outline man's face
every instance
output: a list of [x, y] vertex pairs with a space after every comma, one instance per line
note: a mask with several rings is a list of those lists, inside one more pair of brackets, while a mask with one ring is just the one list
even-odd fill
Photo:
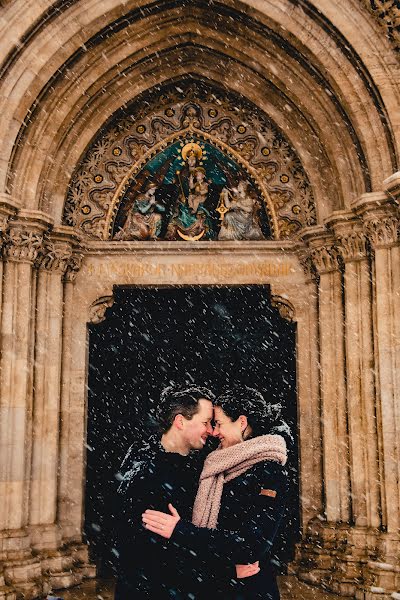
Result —
[[206, 399], [199, 399], [199, 410], [190, 420], [184, 419], [184, 425], [183, 434], [190, 450], [198, 450], [202, 449], [209, 435], [212, 435], [213, 430], [211, 424], [213, 417], [213, 407], [212, 402]]

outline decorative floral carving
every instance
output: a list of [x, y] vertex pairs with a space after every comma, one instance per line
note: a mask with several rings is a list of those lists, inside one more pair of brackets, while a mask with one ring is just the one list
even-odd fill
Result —
[[308, 280], [317, 280], [318, 274], [312, 259], [308, 252], [302, 252], [299, 256], [299, 260], [303, 268], [303, 270]]
[[71, 246], [67, 243], [63, 242], [58, 243], [50, 240], [46, 240], [39, 252], [36, 262], [37, 266], [48, 271], [56, 271], [65, 274], [72, 254]]
[[283, 237], [293, 237], [300, 228], [317, 223], [313, 192], [306, 174], [296, 154], [282, 133], [270, 119], [241, 97], [204, 84], [185, 81], [178, 86], [174, 85], [162, 92], [139, 98], [129, 107], [115, 116], [113, 121], [94, 141], [72, 178], [65, 204], [63, 222], [84, 231], [88, 237], [98, 239], [109, 239], [111, 232], [108, 228], [116, 213], [116, 209], [132, 179], [145, 168], [147, 162], [174, 140], [179, 139], [183, 131], [191, 131], [204, 136], [227, 152], [235, 153], [242, 165], [259, 178], [269, 197], [281, 198], [274, 207], [276, 221], [283, 233]]
[[337, 247], [340, 254], [344, 261], [349, 261], [360, 260], [366, 257], [367, 251], [367, 238], [362, 231], [354, 231], [341, 234], [337, 237]]
[[366, 233], [371, 242], [372, 246], [375, 248], [383, 246], [389, 246], [398, 243], [400, 232], [400, 221], [398, 217], [394, 215], [376, 215], [374, 216], [369, 216], [365, 221], [365, 227]]
[[89, 322], [93, 324], [98, 324], [105, 320], [106, 316], [105, 317], [106, 310], [112, 306], [114, 302], [114, 296], [105, 296], [96, 300], [91, 306], [89, 310]]
[[388, 37], [391, 41], [397, 51], [400, 51], [400, 6], [398, 0], [363, 0], [368, 7], [375, 15], [384, 29]]
[[6, 234], [8, 226], [9, 220], [9, 216], [7, 215], [0, 215], [0, 254], [2, 251], [3, 247], [6, 242]]
[[74, 282], [79, 271], [81, 267], [83, 259], [83, 253], [72, 253], [67, 262], [64, 278], [65, 282]]
[[43, 234], [33, 230], [25, 229], [21, 227], [12, 227], [9, 231], [4, 234], [4, 244], [3, 255], [9, 260], [28, 262], [34, 263], [42, 246], [43, 240]]
[[271, 296], [271, 303], [272, 307], [277, 308], [281, 317], [286, 320], [291, 322], [294, 320], [295, 312], [294, 308], [290, 302], [286, 299], [282, 297], [278, 296]]
[[326, 245], [311, 249], [310, 254], [313, 263], [319, 274], [335, 271], [340, 269], [341, 263], [340, 258], [340, 254], [337, 247], [333, 244], [326, 244]]

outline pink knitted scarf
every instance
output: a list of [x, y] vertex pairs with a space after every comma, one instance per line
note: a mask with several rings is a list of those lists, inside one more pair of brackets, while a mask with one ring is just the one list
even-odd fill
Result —
[[236, 478], [258, 462], [275, 461], [285, 465], [287, 459], [285, 439], [278, 435], [265, 435], [253, 438], [224, 449], [218, 449], [210, 453], [206, 459], [200, 477], [198, 490], [194, 505], [192, 519], [193, 524], [199, 527], [216, 528], [224, 483]]

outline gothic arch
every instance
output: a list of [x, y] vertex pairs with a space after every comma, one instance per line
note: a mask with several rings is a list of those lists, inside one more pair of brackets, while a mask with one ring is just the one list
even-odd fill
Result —
[[[34, 30], [23, 18], [20, 26], [25, 28], [21, 48], [11, 48], [4, 66], [4, 92], [14, 87], [13, 98], [2, 115], [8, 132], [4, 137], [2, 187], [30, 207], [50, 208], [56, 219], [60, 219], [62, 192], [52, 189], [53, 170], [46, 157], [51, 156], [56, 169], [65, 163], [67, 152], [62, 147], [66, 133], [70, 135], [70, 148], [84, 133], [84, 124], [77, 125], [83, 112], [89, 118], [91, 107], [82, 101], [82, 90], [103, 121], [119, 107], [115, 101], [123, 90], [122, 66], [127, 60], [136, 65], [135, 82], [140, 93], [140, 77], [149, 77], [139, 50], [132, 45], [139, 17], [148, 38], [147, 54], [160, 59], [158, 81], [178, 49], [184, 58], [177, 71], [200, 70], [202, 54], [207, 54], [207, 71], [214, 69], [216, 80], [223, 78], [222, 64], [231, 73], [247, 73], [246, 94], [251, 99], [257, 79], [262, 83], [256, 104], [265, 103], [266, 94], [271, 98], [269, 114], [278, 112], [277, 93], [273, 86], [288, 98], [289, 112], [298, 108], [298, 116], [308, 127], [296, 127], [296, 119], [284, 114], [289, 132], [305, 165], [308, 153], [322, 161], [323, 169], [331, 169], [336, 186], [328, 189], [319, 180], [314, 187], [322, 219], [334, 208], [341, 208], [362, 192], [380, 188], [382, 180], [395, 170], [398, 123], [395, 108], [398, 102], [395, 86], [397, 67], [391, 56], [390, 44], [385, 43], [371, 14], [359, 2], [343, 3], [334, 13], [325, 1], [318, 12], [310, 1], [278, 7], [271, 2], [263, 3], [262, 10], [250, 9], [250, 3], [237, 1], [215, 3], [215, 18], [226, 26], [217, 36], [208, 26], [203, 2], [197, 1], [179, 11], [175, 3], [159, 2], [155, 4], [132, 2], [122, 5], [106, 1], [100, 15], [92, 6], [84, 34], [79, 24], [88, 4], [77, 2], [56, 8], [49, 1], [47, 13], [38, 14]], [[373, 74], [383, 68], [389, 84], [383, 88]], [[19, 1], [9, 7], [11, 23], [19, 13]], [[62, 22], [66, 26], [60, 29], [65, 42], [55, 35], [50, 43], [53, 30]], [[167, 25], [175, 29], [174, 42], [163, 33]], [[66, 76], [73, 85], [63, 89], [58, 78]], [[107, 68], [97, 59], [107, 47]], [[73, 90], [79, 80], [80, 99], [73, 100]], [[23, 55], [28, 52], [29, 69], [25, 70]], [[357, 28], [349, 18], [352, 11], [357, 17]], [[300, 141], [307, 128], [307, 148]], [[376, 44], [381, 54], [366, 51]], [[246, 52], [251, 38], [252, 57]], [[130, 99], [124, 93], [120, 105]], [[66, 169], [73, 170], [75, 164], [67, 164]], [[234, 42], [235, 38], [244, 40], [241, 45]], [[269, 58], [264, 65], [261, 56]], [[360, 23], [364, 28], [360, 37]]]

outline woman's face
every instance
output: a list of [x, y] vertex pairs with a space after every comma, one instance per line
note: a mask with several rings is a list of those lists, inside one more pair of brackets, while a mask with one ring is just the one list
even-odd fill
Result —
[[246, 428], [247, 424], [247, 418], [244, 416], [240, 416], [235, 422], [223, 412], [222, 407], [214, 406], [214, 417], [215, 425], [213, 431], [213, 436], [219, 438], [222, 448], [227, 448], [243, 441], [243, 432]]

